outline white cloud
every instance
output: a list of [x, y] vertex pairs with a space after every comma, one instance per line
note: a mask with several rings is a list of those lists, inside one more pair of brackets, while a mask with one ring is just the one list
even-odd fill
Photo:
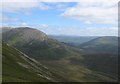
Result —
[[118, 31], [117, 28], [97, 28], [93, 27], [90, 27], [86, 28], [72, 28], [68, 30], [70, 31], [68, 31], [65, 29], [63, 30], [68, 32], [64, 32], [63, 35], [64, 33], [68, 35], [72, 35], [85, 36], [117, 36], [118, 35]]
[[30, 26], [25, 22], [21, 23], [21, 27], [22, 25], [23, 27], [26, 26]]
[[92, 24], [92, 22], [90, 21], [85, 21], [86, 24]]
[[[116, 24], [117, 22], [118, 15], [117, 13], [118, 9], [117, 8], [117, 4], [118, 0], [78, 0], [69, 0], [67, 1], [77, 2], [75, 1], [80, 2], [74, 7], [69, 7], [60, 15], [62, 16], [78, 20], [83, 21], [87, 24], [101, 23], [102, 24]], [[90, 36], [103, 35], [117, 35], [118, 31], [118, 29], [114, 27], [110, 28], [89, 28], [65, 28], [57, 27], [59, 28], [50, 27], [50, 26], [45, 24], [41, 24], [40, 26], [39, 24], [40, 30], [41, 30], [49, 34], [55, 34], [72, 35], [80, 35], [87, 36], [92, 35]], [[40, 3], [42, 0], [23, 0], [25, 1], [19, 0], [3, 0], [2, 2], [3, 10], [1, 11], [8, 12], [16, 12], [20, 11], [26, 12], [32, 9], [33, 8], [38, 8], [42, 10], [46, 10], [49, 9], [49, 6], [45, 5], [44, 3]], [[55, 7], [61, 8], [62, 6], [64, 9], [64, 5], [63, 4], [59, 4]], [[68, 2], [65, 0], [53, 0], [53, 2], [61, 2], [59, 1]], [[27, 26], [28, 24], [24, 22], [19, 26]], [[6, 19], [6, 17], [3, 19], [8, 20], [9, 20], [8, 16]], [[52, 2], [52, 0], [47, 0], [47, 2]], [[43, 0], [44, 1], [42, 2], [46, 2], [46, 0]]]
[[38, 27], [38, 29], [48, 34], [55, 35], [67, 35], [82, 36], [118, 36], [118, 28], [116, 27], [106, 27], [102, 28], [90, 27], [86, 28], [74, 27], [65, 27], [53, 26], [50, 25], [46, 28], [42, 28]]
[[[22, 12], [27, 14], [31, 13], [29, 11], [34, 8], [37, 8], [41, 10], [46, 10], [55, 8], [59, 9], [60, 8], [65, 8], [66, 6], [66, 5], [60, 2], [58, 4], [58, 1], [52, 0], [23, 0], [25, 1], [19, 0], [3, 0], [2, 3], [2, 7], [1, 5], [2, 9], [0, 9], [1, 11], [6, 12]], [[45, 2], [50, 4], [54, 4], [54, 7], [51, 8], [49, 5], [42, 3]]]
[[27, 23], [23, 22], [22, 25], [27, 25]]
[[61, 16], [62, 16], [78, 20], [86, 22], [87, 21], [91, 22], [92, 23], [110, 24], [117, 24], [118, 12], [117, 3], [118, 5], [118, 0], [82, 0], [74, 7], [70, 7], [66, 9], [64, 13], [61, 14]]
[[26, 1], [18, 0], [5, 0], [3, 1], [2, 2], [2, 11], [5, 12], [13, 12], [24, 11], [28, 11], [32, 9], [33, 8], [38, 8], [42, 10], [46, 10], [50, 8], [49, 7], [45, 5], [44, 4], [39, 2], [39, 0], [24, 0]]
[[[24, 0], [24, 2], [28, 2], [30, 1], [33, 2], [39, 2], [37, 1], [42, 2], [81, 2], [81, 0], [31, 0], [33, 1], [29, 0]], [[14, 2], [18, 0], [3, 0], [2, 0], [2, 2], [12, 2], [10, 1]], [[19, 0], [17, 1], [19, 2], [23, 2], [22, 0]], [[92, 1], [93, 1], [94, 0], [92, 0]], [[89, 1], [88, 0], [88, 2], [89, 2]]]
[[37, 26], [40, 28], [48, 28], [50, 26], [46, 24], [41, 24]]
[[18, 18], [15, 18], [2, 15], [2, 17], [0, 17], [0, 20], [2, 20], [2, 22], [9, 21], [13, 22], [14, 21], [18, 21]]

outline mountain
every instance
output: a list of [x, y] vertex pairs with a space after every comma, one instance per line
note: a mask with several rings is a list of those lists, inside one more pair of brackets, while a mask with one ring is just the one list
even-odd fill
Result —
[[77, 46], [85, 42], [87, 42], [93, 39], [97, 38], [98, 37], [86, 36], [65, 36], [61, 35], [63, 36], [59, 35], [60, 36], [54, 35], [49, 35], [49, 37], [57, 40], [60, 42], [63, 42], [71, 46]]
[[112, 36], [106, 36], [102, 37], [96, 38], [90, 41], [84, 43], [80, 45], [79, 44], [79, 48], [84, 50], [85, 52], [90, 53], [118, 53], [118, 37]]
[[[41, 63], [49, 69], [48, 71], [55, 72], [53, 73], [57, 76], [54, 77], [59, 77], [57, 78], [62, 79], [58, 81], [65, 82], [104, 82], [117, 81], [116, 78], [114, 78], [101, 72], [95, 71], [92, 70], [86, 67], [87, 66], [83, 64], [84, 59], [85, 61], [82, 51], [76, 48], [71, 47], [66, 45], [65, 44], [58, 41], [50, 38], [44, 33], [38, 30], [30, 28], [24, 27], [20, 28], [15, 28], [8, 30], [10, 31], [4, 32], [3, 33], [3, 41], [4, 41], [11, 46], [15, 47], [16, 48], [20, 51], [21, 51], [27, 55], [31, 58]], [[72, 60], [78, 60], [79, 62], [79, 64], [74, 64]], [[45, 72], [47, 72], [46, 70]]]
[[[69, 55], [73, 53], [68, 51], [70, 50], [67, 50], [67, 46], [66, 46], [63, 44], [55, 40], [48, 38], [48, 36], [42, 32], [35, 29], [27, 28], [13, 28], [15, 29], [11, 29], [11, 30], [4, 33], [3, 34], [3, 40], [9, 44], [19, 49], [24, 52], [30, 56], [34, 56], [35, 59], [35, 56], [37, 60], [37, 58], [53, 60], [54, 59], [59, 59], [67, 55]], [[47, 52], [49, 53], [46, 53]]]

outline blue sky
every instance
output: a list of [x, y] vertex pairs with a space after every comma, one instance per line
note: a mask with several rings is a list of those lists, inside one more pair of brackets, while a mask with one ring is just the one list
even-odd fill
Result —
[[[24, 26], [32, 27], [40, 30], [48, 34], [57, 35], [66, 35], [85, 36], [116, 36], [118, 35], [117, 18], [117, 2], [114, 1], [116, 0], [111, 0], [114, 2], [106, 2], [109, 0], [98, 0], [98, 2], [97, 2], [94, 0], [89, 0], [92, 2], [87, 2], [87, 0], [86, 0], [79, 2], [42, 2], [29, 0], [29, 2], [25, 2], [18, 0], [11, 1], [5, 0], [2, 5], [2, 23], [0, 23], [4, 26], [9, 26], [13, 27]], [[108, 3], [110, 4], [105, 4]]]

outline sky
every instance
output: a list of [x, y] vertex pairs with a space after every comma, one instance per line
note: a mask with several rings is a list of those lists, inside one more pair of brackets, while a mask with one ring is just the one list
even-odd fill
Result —
[[0, 16], [0, 25], [4, 26], [5, 27], [30, 27], [38, 29], [46, 33], [46, 34], [55, 35], [68, 35], [73, 36], [71, 35], [78, 36], [117, 36], [118, 34], [118, 0], [57, 0], [57, 3], [56, 0], [2, 0], [1, 8], [0, 11], [1, 11]]

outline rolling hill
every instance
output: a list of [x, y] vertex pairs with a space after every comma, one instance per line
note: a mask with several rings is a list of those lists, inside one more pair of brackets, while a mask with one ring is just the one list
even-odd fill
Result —
[[63, 42], [71, 46], [77, 46], [85, 42], [87, 42], [93, 39], [97, 38], [98, 37], [90, 36], [67, 36], [61, 35], [63, 36], [59, 35], [58, 36], [56, 35], [49, 35], [49, 37], [57, 40], [60, 42]]
[[90, 53], [118, 53], [118, 37], [110, 36], [106, 36], [102, 37], [96, 38], [90, 41], [84, 43], [80, 45], [79, 44], [79, 48], [83, 49], [85, 52]]
[[96, 71], [100, 71], [114, 76], [117, 77], [118, 75], [118, 50], [119, 49], [118, 44], [118, 37], [112, 36], [102, 36], [104, 37], [100, 37], [84, 43], [79, 46], [78, 48], [82, 49], [84, 53], [84, 57], [85, 59], [83, 63], [89, 67], [91, 69]]
[[[58, 81], [65, 82], [104, 82], [117, 81], [116, 78], [114, 78], [103, 73], [102, 72], [94, 71], [86, 67], [87, 66], [83, 64], [84, 59], [85, 61], [84, 54], [79, 49], [68, 46], [63, 43], [59, 42], [56, 40], [50, 38], [44, 33], [38, 30], [26, 27], [22, 27], [24, 28], [15, 28], [8, 30], [10, 31], [3, 32], [3, 41], [4, 41], [9, 44], [9, 45], [14, 47], [21, 51], [27, 55], [31, 58], [34, 59], [39, 62], [43, 64], [49, 69], [48, 71], [54, 72], [55, 76], [60, 78], [62, 79]], [[72, 63], [72, 59], [79, 60], [80, 63], [78, 64]], [[4, 71], [7, 72], [9, 71]], [[45, 72], [47, 72], [46, 70]]]

